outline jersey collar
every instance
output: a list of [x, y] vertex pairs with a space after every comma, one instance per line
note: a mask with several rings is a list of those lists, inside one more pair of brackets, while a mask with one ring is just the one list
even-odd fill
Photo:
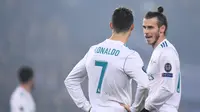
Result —
[[168, 47], [168, 44], [167, 39], [164, 39], [163, 41], [159, 43], [157, 47], [154, 49], [158, 48], [161, 48]]
[[120, 41], [116, 40], [107, 39], [105, 40], [106, 42], [117, 43], [122, 45], [126, 45], [126, 44]]

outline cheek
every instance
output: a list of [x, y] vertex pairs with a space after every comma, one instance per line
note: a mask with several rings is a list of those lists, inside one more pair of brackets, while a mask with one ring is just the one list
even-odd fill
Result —
[[155, 35], [157, 35], [159, 33], [158, 30], [152, 30], [152, 34]]

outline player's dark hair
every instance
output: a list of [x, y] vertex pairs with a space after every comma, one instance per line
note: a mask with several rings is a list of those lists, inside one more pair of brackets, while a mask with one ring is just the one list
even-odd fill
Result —
[[18, 73], [18, 78], [21, 84], [22, 83], [26, 83], [33, 78], [34, 73], [33, 72], [32, 68], [31, 68], [27, 66], [21, 66], [23, 67], [19, 68]]
[[167, 30], [168, 26], [168, 24], [166, 16], [163, 14], [162, 14], [164, 10], [163, 7], [159, 6], [161, 7], [158, 7], [157, 11], [153, 11], [155, 12], [151, 11], [147, 12], [145, 16], [145, 19], [150, 19], [156, 17], [158, 21], [158, 24], [157, 22], [159, 29], [163, 24], [166, 28], [166, 29], [164, 33], [166, 35]]
[[113, 28], [116, 33], [127, 32], [130, 28], [133, 23], [134, 19], [132, 12], [130, 9], [124, 7], [120, 7], [116, 9], [115, 10], [112, 16], [112, 20]]

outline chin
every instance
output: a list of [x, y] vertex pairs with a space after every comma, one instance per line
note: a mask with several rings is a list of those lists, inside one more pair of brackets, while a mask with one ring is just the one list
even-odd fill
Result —
[[147, 41], [148, 46], [149, 45], [152, 45], [153, 43], [149, 41]]

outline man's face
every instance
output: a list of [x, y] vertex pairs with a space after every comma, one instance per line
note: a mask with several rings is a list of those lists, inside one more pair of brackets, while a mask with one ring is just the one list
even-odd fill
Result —
[[32, 91], [35, 87], [34, 86], [34, 79], [33, 78], [29, 81], [29, 85]]
[[148, 44], [151, 45], [155, 45], [155, 44], [159, 38], [160, 36], [159, 32], [160, 28], [159, 30], [157, 23], [157, 18], [145, 19], [144, 17], [143, 22], [143, 30], [144, 36], [146, 39]]

